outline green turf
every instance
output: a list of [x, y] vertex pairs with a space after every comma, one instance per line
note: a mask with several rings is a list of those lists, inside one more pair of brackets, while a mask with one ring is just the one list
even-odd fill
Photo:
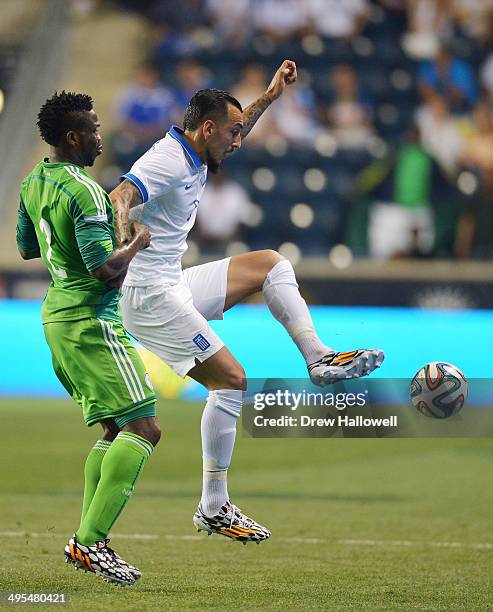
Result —
[[[83, 461], [98, 431], [83, 426], [77, 408], [70, 402], [2, 400], [0, 404], [2, 486], [0, 500], [0, 590], [69, 593], [71, 609], [106, 610], [113, 606], [120, 610], [248, 609], [255, 610], [480, 610], [491, 609], [491, 584], [493, 560], [491, 464], [493, 459], [493, 441], [480, 439], [446, 440], [252, 439], [239, 436], [230, 477], [230, 491], [236, 504], [273, 530], [272, 540], [259, 546], [243, 545], [195, 533], [191, 521], [201, 486], [199, 425], [202, 406], [167, 402], [158, 406], [164, 435], [137, 488], [137, 492], [114, 530], [112, 543], [121, 555], [144, 570], [144, 577], [136, 586], [122, 590], [93, 576], [74, 571], [62, 562], [64, 543], [77, 526], [81, 497]], [[146, 539], [119, 538], [119, 534], [148, 534]], [[44, 605], [43, 610], [63, 608]], [[26, 535], [6, 535], [7, 531]]]

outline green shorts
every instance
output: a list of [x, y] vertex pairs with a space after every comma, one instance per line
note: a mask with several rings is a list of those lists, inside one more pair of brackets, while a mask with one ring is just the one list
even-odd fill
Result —
[[52, 360], [55, 373], [68, 392], [82, 408], [84, 420], [88, 426], [109, 418], [119, 418], [135, 411], [140, 416], [156, 416], [155, 405], [156, 397], [144, 365], [120, 322], [106, 320], [95, 318], [88, 318], [76, 321], [52, 322], [44, 324], [45, 337], [52, 353]]

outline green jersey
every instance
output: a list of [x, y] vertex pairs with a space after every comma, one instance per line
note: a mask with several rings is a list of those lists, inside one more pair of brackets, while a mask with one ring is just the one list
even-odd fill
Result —
[[51, 275], [52, 280], [42, 307], [42, 323], [77, 320], [92, 317], [118, 320], [119, 290], [109, 288], [89, 273], [101, 266], [109, 259], [116, 244], [113, 222], [113, 211], [109, 197], [84, 169], [69, 163], [51, 163], [44, 161], [37, 165], [21, 184], [17, 229], [17, 243], [20, 250], [31, 256], [41, 256]]

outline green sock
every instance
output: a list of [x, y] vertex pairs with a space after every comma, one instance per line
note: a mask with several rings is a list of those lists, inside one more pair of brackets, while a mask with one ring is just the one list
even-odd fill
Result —
[[101, 471], [101, 464], [105, 455], [111, 444], [111, 441], [101, 439], [96, 441], [94, 446], [89, 453], [85, 462], [84, 475], [85, 483], [81, 519], [81, 523], [85, 516], [92, 500], [100, 479]]
[[133, 491], [136, 482], [142, 471], [146, 461], [153, 451], [153, 445], [141, 436], [128, 432], [121, 431], [106, 452], [101, 465], [101, 476], [92, 500], [76, 534], [78, 542], [84, 545], [91, 545], [106, 538], [113, 525], [121, 513]]

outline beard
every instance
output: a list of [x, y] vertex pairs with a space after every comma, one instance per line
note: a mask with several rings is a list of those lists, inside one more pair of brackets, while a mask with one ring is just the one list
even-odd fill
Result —
[[84, 166], [91, 167], [94, 165], [95, 161], [99, 154], [96, 150], [95, 152], [86, 152], [84, 156]]
[[206, 162], [208, 170], [213, 174], [218, 174], [219, 170], [220, 170], [221, 162], [217, 162], [217, 161], [213, 159], [209, 152], [207, 150], [206, 155]]

